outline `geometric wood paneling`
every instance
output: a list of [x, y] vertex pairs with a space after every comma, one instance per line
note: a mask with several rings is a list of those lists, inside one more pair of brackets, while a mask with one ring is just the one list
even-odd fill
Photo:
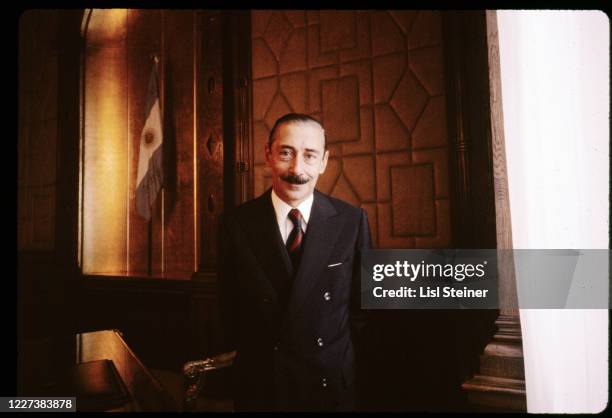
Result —
[[263, 37], [265, 41], [277, 60], [279, 59], [286, 42], [289, 38], [293, 29], [293, 27], [287, 18], [284, 13], [273, 13], [264, 32]]
[[359, 90], [359, 104], [362, 106], [370, 104], [372, 97], [372, 85], [370, 61], [360, 61], [344, 62], [340, 64], [340, 77], [351, 75], [357, 76], [357, 87]]
[[360, 140], [356, 142], [347, 142], [342, 144], [341, 155], [345, 156], [354, 155], [364, 155], [362, 154], [370, 155], [375, 152], [374, 118], [372, 106], [360, 106]]
[[449, 199], [434, 199], [435, 207], [436, 233], [429, 235], [415, 236], [415, 248], [440, 248], [449, 247], [451, 238], [450, 209]]
[[419, 11], [414, 21], [411, 26], [409, 34], [405, 39], [409, 50], [420, 48], [440, 45], [442, 41], [441, 21], [439, 12], [433, 11]]
[[419, 13], [418, 11], [393, 10], [389, 11], [395, 22], [401, 29], [404, 35], [405, 34], [409, 33], [412, 25], [416, 17]]
[[356, 46], [356, 11], [321, 11], [320, 14], [320, 48], [321, 52], [326, 52], [344, 49], [350, 49]]
[[409, 51], [409, 64], [412, 72], [431, 96], [443, 94], [444, 90], [444, 83], [443, 62], [442, 47], [439, 45], [434, 47], [427, 47]]
[[291, 112], [291, 106], [282, 94], [278, 93], [273, 97], [271, 104], [266, 113], [264, 119], [267, 125], [271, 130], [271, 128], [278, 117], [277, 115], [282, 115]]
[[377, 202], [388, 202], [392, 200], [392, 180], [391, 175], [392, 167], [409, 166], [411, 163], [411, 154], [408, 152], [389, 152], [376, 155], [376, 180]]
[[444, 146], [447, 138], [446, 131], [446, 124], [441, 124], [440, 121], [444, 121], [446, 117], [446, 111], [444, 99], [442, 96], [431, 97], [421, 114], [413, 131], [412, 138], [412, 149], [423, 148], [430, 148]]
[[405, 46], [405, 40], [402, 32], [400, 28], [395, 22], [389, 12], [383, 11], [377, 11], [372, 13], [371, 20], [372, 53], [376, 56], [383, 55], [403, 50]]
[[392, 107], [387, 104], [379, 104], [375, 106], [375, 129], [376, 151], [392, 151], [401, 152], [409, 149], [410, 131], [402, 121], [397, 113]]
[[349, 183], [345, 175], [341, 174], [334, 185], [333, 192], [334, 197], [336, 197], [349, 203], [355, 206], [360, 206], [360, 200], [357, 194], [353, 185]]
[[374, 97], [375, 103], [381, 103], [388, 102], [397, 88], [404, 73], [406, 64], [406, 58], [404, 53], [397, 53], [374, 58], [373, 63]]
[[309, 94], [307, 98], [307, 109], [310, 114], [316, 114], [322, 112], [322, 86], [324, 81], [337, 78], [338, 76], [338, 69], [334, 66], [328, 66], [326, 67], [310, 69], [307, 73], [308, 83], [308, 90]]
[[391, 194], [393, 215], [392, 217], [393, 231], [395, 235], [404, 236], [435, 235], [435, 218], [433, 172], [431, 165], [416, 165], [391, 167]]
[[411, 70], [405, 72], [403, 77], [393, 94], [390, 103], [404, 125], [408, 130], [413, 131], [420, 120], [427, 105], [429, 99], [427, 92], [413, 73]]
[[368, 60], [371, 56], [370, 18], [370, 13], [356, 12], [356, 31], [354, 41], [354, 46], [348, 49], [343, 49], [339, 50], [339, 54], [340, 62], [356, 62], [360, 60]]
[[276, 78], [265, 78], [261, 79], [257, 79], [252, 83], [253, 87], [253, 116], [255, 120], [260, 120], [264, 119], [266, 113], [276, 93], [278, 81]]
[[295, 28], [304, 27], [305, 25], [305, 11], [301, 10], [286, 10], [285, 15], [290, 22], [294, 27]]
[[276, 75], [277, 67], [274, 61], [274, 55], [263, 39], [255, 39], [254, 37], [252, 44], [252, 71], [254, 79]]
[[434, 149], [416, 150], [411, 153], [413, 164], [431, 163], [433, 167], [435, 198], [438, 199], [448, 199], [449, 195], [448, 168], [449, 170], [448, 154], [445, 148], [432, 148]]
[[[322, 36], [320, 32], [320, 25], [316, 24], [309, 24], [307, 27], [307, 57], [308, 69], [314, 68], [318, 68], [336, 64], [338, 60], [338, 50], [334, 50], [330, 52], [321, 51], [320, 49]], [[295, 52], [299, 53], [302, 51], [297, 51]]]
[[319, 179], [318, 189], [365, 209], [368, 213], [374, 244], [381, 248], [444, 247], [450, 244], [448, 145], [440, 15], [437, 11], [358, 11], [354, 10], [264, 11], [252, 11], [252, 68], [254, 168], [254, 198], [270, 187], [269, 171], [265, 166], [263, 151], [271, 126], [277, 118], [290, 111], [307, 113], [320, 120], [326, 129], [330, 158], [327, 170]]
[[342, 162], [339, 158], [335, 158], [330, 160], [329, 158], [326, 170], [324, 175], [320, 176], [317, 183], [317, 189], [326, 194], [330, 194], [343, 171]]
[[279, 64], [279, 69], [281, 74], [284, 74], [297, 71], [304, 71], [307, 67], [306, 58], [305, 54], [294, 54], [290, 51], [299, 50], [306, 50], [306, 31], [303, 27], [294, 30], [287, 41], [287, 47], [283, 52]]
[[359, 98], [358, 79], [354, 75], [337, 79], [327, 80], [322, 83], [323, 97], [323, 113], [325, 116], [325, 125], [326, 137], [330, 144], [337, 142], [358, 141], [360, 136], [359, 133]]
[[[252, 12], [251, 27], [252, 37], [262, 37], [268, 25], [271, 16], [274, 11], [260, 10], [253, 10]], [[252, 44], [255, 45], [255, 42]]]
[[378, 203], [377, 206], [378, 234], [378, 248], [415, 248], [415, 238], [411, 236], [400, 236], [393, 231], [393, 213], [391, 203], [388, 202], [384, 203]]
[[306, 74], [303, 72], [284, 74], [280, 79], [280, 90], [290, 107], [296, 112], [302, 113], [306, 111]]
[[363, 175], [363, 173], [375, 173], [375, 159], [373, 155], [365, 155], [345, 156], [342, 160], [342, 166], [344, 175], [353, 187], [358, 197], [361, 202], [376, 200], [376, 191], [375, 176], [371, 175]]

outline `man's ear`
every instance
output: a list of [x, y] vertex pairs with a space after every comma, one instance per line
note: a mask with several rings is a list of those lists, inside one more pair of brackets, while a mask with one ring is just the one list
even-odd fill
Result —
[[325, 150], [322, 160], [321, 165], [321, 167], [319, 171], [319, 174], [323, 174], [326, 168], [328, 160], [329, 154], [329, 150]]
[[271, 156], [272, 152], [270, 144], [266, 142], [265, 145], [264, 149], [265, 155], [266, 164], [269, 166], [271, 165]]

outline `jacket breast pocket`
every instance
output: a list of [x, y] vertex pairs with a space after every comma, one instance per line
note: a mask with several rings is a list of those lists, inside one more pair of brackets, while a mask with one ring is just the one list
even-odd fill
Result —
[[[341, 260], [331, 262], [325, 267], [324, 280], [326, 288], [325, 290], [331, 292], [331, 300], [335, 302], [340, 302], [345, 300], [346, 296], [345, 294], [350, 285], [351, 272], [352, 270], [348, 260], [340, 261]], [[326, 300], [330, 300], [328, 297]]]
[[325, 273], [327, 277], [331, 280], [339, 280], [343, 279], [346, 275], [346, 271], [348, 266], [346, 261], [338, 261], [327, 265], [325, 269]]
[[352, 257], [344, 258], [339, 257], [337, 258], [330, 258], [326, 266], [325, 270], [328, 272], [337, 272], [341, 271], [346, 272], [351, 270]]

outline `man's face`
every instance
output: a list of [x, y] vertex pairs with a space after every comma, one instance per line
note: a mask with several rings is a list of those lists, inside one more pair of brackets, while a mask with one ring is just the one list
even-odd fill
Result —
[[289, 122], [278, 127], [271, 148], [267, 143], [265, 148], [267, 166], [271, 167], [273, 187], [277, 195], [284, 201], [293, 207], [298, 205], [313, 193], [319, 175], [323, 173], [326, 167], [329, 152], [324, 149], [325, 138], [323, 129], [315, 123], [303, 122]]

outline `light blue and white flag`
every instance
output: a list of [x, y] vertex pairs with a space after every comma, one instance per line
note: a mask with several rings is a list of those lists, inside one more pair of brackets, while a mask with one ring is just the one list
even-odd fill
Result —
[[151, 209], [163, 184], [163, 164], [162, 151], [163, 135], [159, 96], [158, 77], [156, 63], [154, 63], [148, 86], [145, 113], [146, 121], [140, 137], [140, 144], [136, 188], [136, 208], [138, 213], [147, 220], [151, 220]]

